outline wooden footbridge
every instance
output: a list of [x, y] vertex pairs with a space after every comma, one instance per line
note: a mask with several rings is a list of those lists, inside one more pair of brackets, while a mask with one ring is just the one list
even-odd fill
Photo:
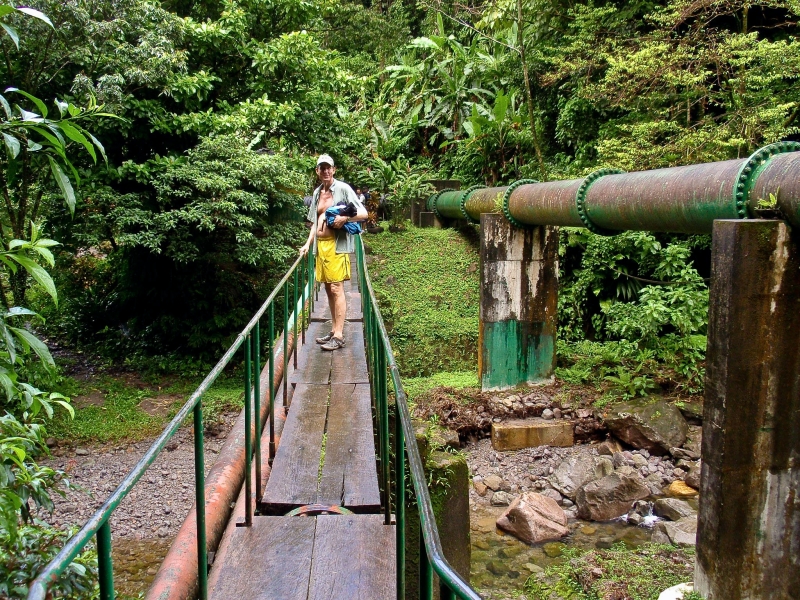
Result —
[[[346, 346], [333, 352], [322, 351], [313, 340], [330, 332], [328, 301], [314, 280], [314, 257], [298, 258], [227, 352], [124, 481], [31, 585], [29, 600], [48, 598], [48, 589], [93, 537], [97, 540], [100, 599], [114, 599], [110, 515], [191, 413], [195, 442], [195, 503], [148, 593], [147, 599], [282, 600], [385, 600], [406, 598], [406, 503], [419, 513], [420, 545], [411, 549], [420, 587], [412, 596], [431, 599], [436, 578], [442, 600], [480, 598], [444, 559], [427, 488], [427, 484], [400, 378], [364, 263], [360, 240], [353, 263], [353, 279], [345, 284], [348, 308], [344, 333]], [[241, 349], [244, 358], [244, 411], [206, 481], [203, 452], [202, 396]]]

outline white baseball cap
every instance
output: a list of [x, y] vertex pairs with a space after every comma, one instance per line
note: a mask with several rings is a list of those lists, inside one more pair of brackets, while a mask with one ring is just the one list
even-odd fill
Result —
[[323, 163], [328, 164], [332, 166], [336, 166], [335, 165], [333, 158], [329, 155], [327, 154], [323, 154], [319, 156], [319, 157], [316, 164], [318, 166]]

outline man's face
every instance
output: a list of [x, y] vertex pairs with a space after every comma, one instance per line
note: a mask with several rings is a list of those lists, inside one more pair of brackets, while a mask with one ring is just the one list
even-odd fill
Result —
[[326, 163], [320, 163], [316, 168], [316, 172], [320, 181], [324, 184], [328, 185], [332, 182], [336, 169], [335, 167]]

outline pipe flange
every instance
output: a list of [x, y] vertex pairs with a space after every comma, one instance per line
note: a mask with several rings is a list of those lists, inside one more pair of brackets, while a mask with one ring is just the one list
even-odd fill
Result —
[[437, 203], [439, 198], [443, 193], [453, 191], [457, 191], [452, 188], [445, 188], [436, 193], [431, 199], [432, 201], [432, 210], [436, 216], [440, 221], [444, 219], [439, 212], [437, 207]]
[[734, 200], [737, 214], [739, 218], [744, 219], [748, 217], [748, 207], [749, 197], [758, 174], [769, 159], [776, 155], [800, 150], [800, 142], [784, 141], [764, 146], [752, 154], [742, 166], [738, 172], [734, 190]]
[[529, 226], [519, 221], [511, 215], [509, 208], [509, 203], [512, 193], [519, 187], [523, 185], [539, 183], [539, 180], [529, 179], [522, 179], [514, 182], [506, 188], [502, 198], [502, 211], [507, 220], [515, 226], [522, 228]]
[[479, 189], [483, 189], [487, 186], [479, 185], [473, 185], [462, 192], [459, 198], [459, 207], [462, 214], [467, 221], [473, 224], [478, 224], [481, 222], [475, 220], [467, 213], [465, 205], [468, 198], [473, 192]]
[[624, 173], [623, 170], [612, 168], [602, 168], [591, 173], [586, 177], [576, 193], [576, 204], [579, 217], [586, 228], [593, 233], [600, 235], [609, 236], [615, 235], [619, 232], [602, 228], [595, 225], [590, 219], [587, 212], [585, 203], [587, 194], [590, 187], [593, 183], [602, 177], [607, 175]]

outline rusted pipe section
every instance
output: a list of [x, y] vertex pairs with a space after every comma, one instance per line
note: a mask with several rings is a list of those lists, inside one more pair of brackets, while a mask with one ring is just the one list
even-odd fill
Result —
[[[224, 533], [243, 482], [245, 473], [244, 424], [244, 410], [235, 422], [217, 459], [206, 478], [206, 532], [208, 550], [216, 550]], [[146, 600], [188, 600], [197, 597], [198, 585], [196, 506], [193, 506], [181, 527], [146, 596]], [[275, 344], [274, 361], [274, 394], [277, 396], [284, 373], [283, 340], [282, 335]], [[261, 398], [268, 399], [269, 378], [267, 363], [260, 375]], [[268, 417], [269, 405], [268, 400], [262, 403], [260, 421], [263, 427]], [[290, 329], [287, 340], [287, 356], [291, 356], [294, 346], [294, 334]]]
[[761, 217], [761, 211], [774, 200], [774, 215], [780, 215], [796, 228], [800, 225], [800, 142], [780, 142], [762, 148], [748, 158], [629, 173], [608, 169], [601, 169], [582, 179], [539, 183], [523, 180], [504, 188], [500, 187], [443, 192], [433, 196], [430, 202], [440, 217], [453, 219], [464, 218], [477, 223], [482, 212], [496, 212], [496, 199], [501, 193], [505, 217], [517, 226], [534, 225], [583, 226], [596, 233], [611, 234], [627, 230], [693, 233], [711, 233], [713, 220]]

